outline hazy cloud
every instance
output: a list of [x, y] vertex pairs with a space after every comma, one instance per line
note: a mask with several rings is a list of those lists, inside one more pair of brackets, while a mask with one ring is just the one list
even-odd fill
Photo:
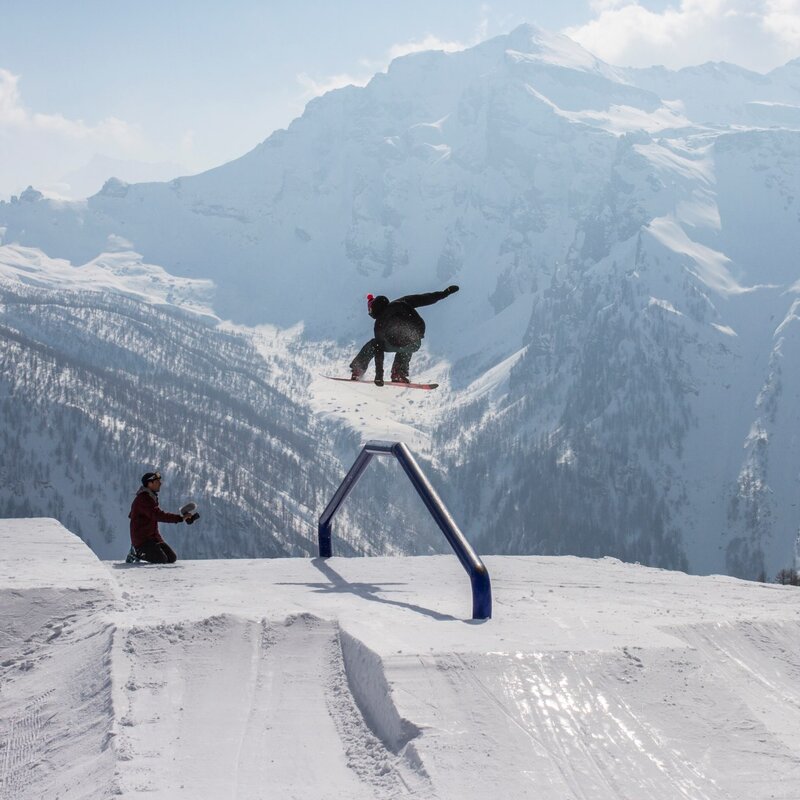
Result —
[[315, 97], [320, 96], [330, 91], [350, 85], [363, 86], [371, 79], [373, 72], [367, 73], [366, 72], [359, 75], [354, 75], [346, 73], [339, 74], [326, 77], [317, 80], [305, 73], [301, 73], [297, 76], [297, 80], [303, 89], [303, 100], [309, 100]]
[[621, 7], [623, 6], [632, 4], [635, 0], [590, 0], [589, 5], [592, 10], [596, 13], [600, 13], [607, 10]]
[[622, 66], [645, 66], [660, 64], [675, 68], [712, 61], [726, 61], [764, 72], [800, 55], [800, 0], [684, 0], [659, 12], [648, 10], [634, 0], [593, 0], [591, 6], [596, 16], [586, 24], [566, 29], [565, 33], [605, 61]]
[[430, 34], [422, 39], [396, 44], [391, 47], [388, 53], [389, 61], [412, 53], [436, 50], [447, 52], [456, 52], [465, 49], [470, 45], [465, 43], [456, 41], [446, 41]]
[[430, 35], [420, 40], [397, 44], [392, 46], [387, 54], [387, 58], [379, 62], [373, 62], [363, 59], [359, 61], [360, 72], [356, 74], [350, 73], [337, 74], [317, 79], [305, 73], [297, 74], [297, 80], [303, 89], [302, 99], [306, 101], [336, 89], [342, 88], [349, 85], [365, 86], [377, 72], [385, 70], [393, 59], [413, 53], [431, 50], [444, 50], [448, 53], [463, 49], [467, 46], [456, 42], [445, 42], [434, 36]]
[[0, 127], [19, 126], [25, 124], [26, 114], [19, 103], [18, 77], [4, 69], [0, 69]]
[[136, 127], [114, 117], [107, 118], [95, 125], [88, 125], [80, 120], [71, 120], [59, 114], [46, 114], [29, 111], [22, 103], [19, 88], [19, 77], [7, 70], [0, 68], [0, 128], [9, 131], [19, 129], [49, 133], [66, 138], [77, 140], [93, 139], [106, 142], [112, 142], [126, 148], [137, 145], [141, 140], [141, 133]]
[[20, 76], [0, 67], [0, 141], [2, 141], [3, 157], [0, 161], [0, 197], [8, 196], [31, 184], [44, 191], [57, 194], [66, 189], [53, 178], [85, 164], [98, 152], [119, 157], [139, 157], [144, 145], [142, 133], [138, 127], [112, 117], [106, 118], [93, 125], [58, 114], [45, 114], [31, 110], [24, 105], [20, 91]]
[[447, 52], [458, 52], [487, 39], [489, 25], [488, 16], [490, 8], [485, 4], [481, 9], [481, 18], [477, 26], [475, 34], [469, 41], [445, 40], [433, 34], [428, 34], [421, 38], [393, 44], [388, 50], [383, 59], [375, 61], [361, 59], [358, 63], [360, 69], [359, 73], [344, 73], [316, 79], [306, 73], [302, 73], [297, 76], [297, 81], [303, 88], [303, 100], [306, 101], [332, 90], [349, 85], [364, 86], [378, 72], [386, 70], [390, 62], [394, 59], [414, 53], [435, 50]]
[[767, 4], [767, 13], [763, 16], [763, 28], [773, 35], [780, 41], [786, 44], [788, 48], [794, 49], [796, 55], [800, 55], [800, 15], [800, 0], [771, 0]]

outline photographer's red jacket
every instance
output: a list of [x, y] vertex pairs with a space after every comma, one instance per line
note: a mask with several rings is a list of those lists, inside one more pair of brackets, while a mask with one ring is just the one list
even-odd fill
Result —
[[158, 504], [158, 495], [145, 487], [141, 487], [138, 491], [133, 501], [129, 515], [131, 543], [135, 548], [142, 547], [147, 541], [164, 542], [159, 532], [158, 522], [177, 523], [184, 521], [182, 516], [161, 510]]

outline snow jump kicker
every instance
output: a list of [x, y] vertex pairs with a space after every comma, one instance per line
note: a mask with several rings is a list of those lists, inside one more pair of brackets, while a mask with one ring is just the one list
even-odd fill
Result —
[[319, 519], [318, 536], [320, 558], [332, 557], [332, 520], [343, 502], [355, 486], [375, 455], [394, 455], [398, 460], [434, 519], [442, 531], [470, 578], [473, 598], [473, 619], [489, 619], [492, 614], [491, 583], [487, 569], [455, 522], [439, 496], [423, 473], [406, 445], [401, 442], [373, 441], [367, 442]]

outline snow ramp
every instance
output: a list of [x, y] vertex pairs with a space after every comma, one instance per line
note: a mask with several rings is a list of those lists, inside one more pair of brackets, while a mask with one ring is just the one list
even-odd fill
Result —
[[[131, 628], [121, 638], [119, 705], [121, 715], [118, 742], [120, 787], [124, 795], [154, 798], [239, 798], [247, 800], [272, 796], [287, 798], [388, 798], [404, 796], [431, 796], [426, 777], [410, 741], [418, 731], [399, 720], [385, 681], [380, 687], [380, 668], [365, 671], [352, 642], [344, 642], [336, 623], [301, 613], [278, 623], [225, 615], [190, 622]], [[355, 668], [364, 704], [359, 707], [350, 689], [353, 678], [345, 662]]]
[[6, 553], [29, 541], [28, 559], [0, 566], [3, 624], [0, 644], [0, 798], [228, 798], [411, 798], [471, 800], [491, 796], [557, 800], [796, 800], [800, 776], [800, 589], [714, 577], [696, 577], [599, 558], [487, 557], [495, 594], [495, 617], [481, 622], [464, 617], [463, 571], [453, 556], [411, 558], [235, 560], [152, 565], [102, 564], [56, 522], [36, 520], [0, 523], [0, 543]]
[[59, 798], [63, 800], [110, 797], [116, 792], [111, 660], [114, 633], [111, 617], [115, 602], [113, 585], [107, 570], [82, 541], [52, 519], [0, 520], [0, 726], [0, 799], [23, 800], [30, 798]]

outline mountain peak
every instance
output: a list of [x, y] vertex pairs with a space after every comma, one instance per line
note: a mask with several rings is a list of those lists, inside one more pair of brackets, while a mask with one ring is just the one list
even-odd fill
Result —
[[44, 198], [43, 193], [35, 189], [33, 186], [29, 185], [20, 195], [19, 200], [22, 202], [36, 202]]
[[522, 23], [507, 34], [508, 39], [524, 39], [530, 42], [540, 41], [544, 42], [558, 35], [535, 24], [527, 23]]
[[506, 50], [516, 52], [527, 61], [537, 61], [544, 64], [587, 72], [597, 72], [605, 74], [613, 71], [613, 69], [566, 35], [549, 31], [538, 26], [526, 23], [519, 26], [503, 37]]
[[129, 184], [116, 177], [111, 177], [107, 179], [99, 193], [100, 194], [107, 197], [125, 197], [129, 188]]
[[800, 57], [793, 59], [774, 69], [767, 75], [771, 76], [779, 76], [792, 73], [800, 72]]

